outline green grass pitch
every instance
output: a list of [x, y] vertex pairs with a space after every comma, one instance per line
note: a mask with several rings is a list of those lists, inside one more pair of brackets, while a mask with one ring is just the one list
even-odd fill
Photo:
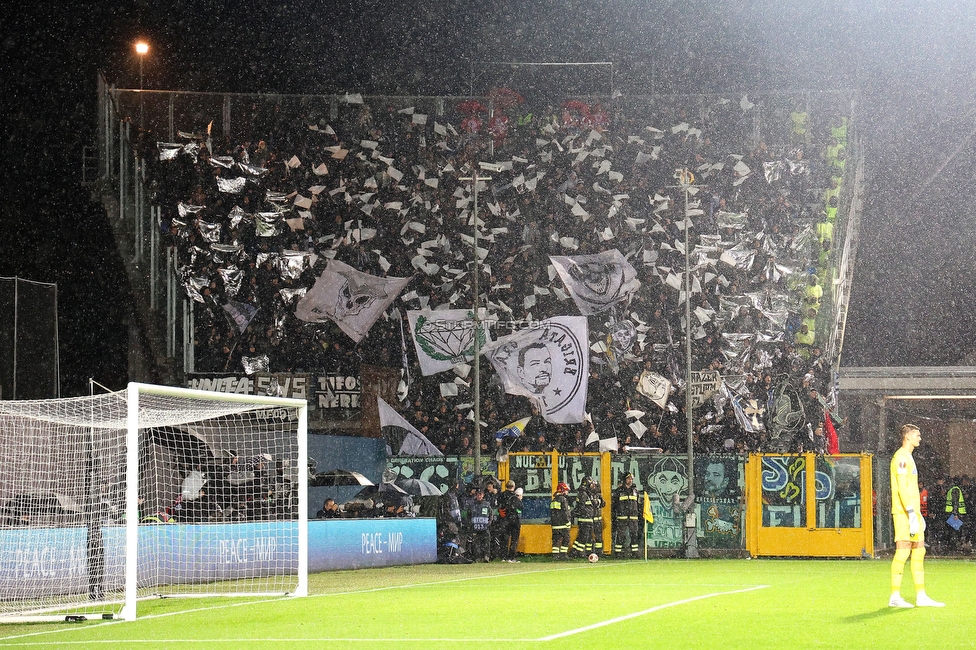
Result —
[[[926, 579], [929, 595], [946, 602], [946, 608], [888, 609], [889, 561], [880, 560], [850, 561], [782, 560], [671, 560], [556, 563], [546, 560], [455, 566], [431, 565], [323, 573], [310, 576], [310, 597], [302, 599], [251, 600], [229, 599], [141, 601], [136, 622], [11, 625], [0, 626], [0, 647], [95, 648], [207, 648], [240, 650], [246, 648], [640, 648], [930, 648], [973, 647], [976, 641], [976, 565], [970, 560], [926, 560]], [[902, 595], [915, 600], [910, 574], [907, 570]]]

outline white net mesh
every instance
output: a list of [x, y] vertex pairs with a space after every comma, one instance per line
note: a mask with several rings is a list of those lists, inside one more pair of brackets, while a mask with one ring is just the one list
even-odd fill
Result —
[[[137, 574], [138, 596], [191, 594], [200, 595], [294, 592], [298, 583], [299, 555], [299, 470], [304, 471], [299, 442], [299, 423], [305, 412], [287, 401], [255, 397], [255, 403], [230, 401], [225, 396], [167, 389], [163, 396], [146, 387], [138, 396], [138, 535]], [[87, 398], [0, 402], [0, 527], [0, 617], [38, 613], [75, 614], [117, 613], [124, 599], [126, 559], [132, 552], [126, 533], [127, 395], [123, 392]]]

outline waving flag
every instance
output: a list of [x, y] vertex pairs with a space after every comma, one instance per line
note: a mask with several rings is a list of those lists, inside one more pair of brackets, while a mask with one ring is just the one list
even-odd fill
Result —
[[[427, 376], [452, 369], [455, 364], [469, 362], [474, 359], [474, 323], [472, 310], [457, 309], [455, 310], [416, 310], [407, 312], [410, 330], [423, 375]], [[481, 326], [480, 345], [483, 348], [490, 339], [487, 329]]]
[[379, 412], [381, 431], [391, 452], [399, 456], [443, 456], [442, 452], [428, 439], [419, 431], [409, 423], [387, 403], [382, 398], [377, 397]]
[[654, 518], [652, 510], [651, 505], [647, 492], [643, 492], [643, 517], [646, 522], [653, 524], [654, 522]]
[[228, 317], [234, 325], [239, 333], [243, 333], [258, 312], [258, 308], [252, 304], [233, 301], [227, 301], [229, 302], [222, 306]]
[[618, 250], [614, 249], [597, 254], [574, 256], [551, 256], [550, 260], [583, 315], [596, 314], [607, 310], [617, 303], [629, 297], [640, 285], [634, 268]]
[[496, 439], [512, 438], [516, 438], [522, 435], [531, 418], [530, 417], [526, 417], [511, 423], [498, 431], [495, 434]]
[[332, 260], [313, 286], [299, 302], [296, 308], [296, 317], [306, 322], [324, 322], [331, 319], [344, 332], [357, 343], [363, 339], [375, 322], [409, 282], [411, 278], [381, 278], [361, 272], [341, 262]]
[[496, 460], [500, 462], [507, 460], [507, 456], [512, 446], [517, 439], [522, 436], [531, 417], [526, 417], [509, 424], [495, 433], [496, 440], [500, 440], [501, 444], [496, 454]]
[[836, 430], [832, 422], [829, 412], [825, 408], [824, 415], [824, 426], [827, 443], [827, 453], [831, 455], [835, 455], [840, 453], [838, 437]]
[[484, 353], [490, 359], [508, 394], [528, 396], [537, 404], [545, 420], [554, 423], [579, 423], [583, 421], [586, 400], [588, 371], [588, 326], [586, 317], [558, 317], [534, 323], [528, 328], [488, 344]]
[[765, 422], [766, 430], [771, 434], [771, 438], [788, 440], [803, 428], [805, 421], [805, 411], [797, 390], [785, 377], [775, 386], [769, 397], [765, 411]]
[[764, 414], [765, 407], [759, 405], [758, 400], [745, 398], [739, 395], [733, 395], [731, 399], [733, 410], [739, 424], [744, 431], [750, 433], [756, 433], [764, 430], [764, 426], [762, 422], [758, 417]]
[[636, 390], [663, 409], [666, 408], [668, 399], [670, 395], [672, 387], [671, 382], [661, 375], [648, 371], [643, 371], [640, 377]]

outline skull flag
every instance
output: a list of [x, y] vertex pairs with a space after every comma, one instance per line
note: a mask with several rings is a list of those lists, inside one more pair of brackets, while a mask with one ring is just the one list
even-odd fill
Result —
[[296, 307], [296, 317], [307, 322], [323, 322], [328, 319], [334, 321], [342, 331], [357, 343], [361, 341], [375, 322], [409, 282], [411, 278], [382, 278], [363, 273], [342, 262], [333, 259]]

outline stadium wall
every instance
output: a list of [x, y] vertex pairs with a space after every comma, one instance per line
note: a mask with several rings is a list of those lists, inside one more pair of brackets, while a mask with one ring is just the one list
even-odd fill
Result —
[[[283, 564], [297, 568], [297, 547], [280, 548], [277, 540], [294, 538], [294, 521], [227, 524], [172, 524], [144, 525], [139, 528], [139, 566], [165, 566], [171, 583], [194, 583], [247, 578], [263, 575]], [[387, 519], [383, 520], [345, 520], [309, 522], [309, 571], [319, 571], [436, 562], [436, 535], [434, 519]], [[27, 579], [38, 583], [38, 594], [51, 595], [83, 593], [89, 589], [86, 548], [87, 528], [76, 527], [69, 529], [7, 529], [0, 538], [0, 589], [13, 592], [16, 585]], [[102, 527], [105, 552], [106, 592], [123, 589], [125, 554], [125, 528], [120, 526]]]

